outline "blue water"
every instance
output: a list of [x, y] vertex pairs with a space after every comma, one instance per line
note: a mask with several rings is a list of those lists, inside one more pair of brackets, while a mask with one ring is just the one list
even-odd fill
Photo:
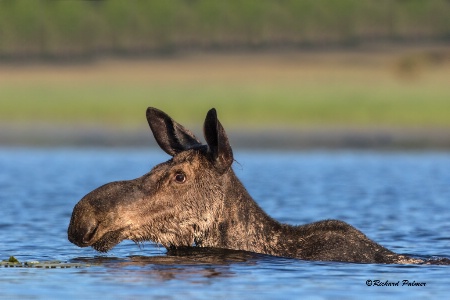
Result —
[[[405, 299], [418, 298], [445, 298], [450, 290], [450, 266], [428, 265], [387, 265], [326, 262], [313, 262], [251, 254], [201, 254], [183, 257], [167, 256], [164, 248], [149, 242], [139, 246], [126, 240], [106, 254], [100, 254], [89, 248], [79, 248], [68, 242], [66, 232], [73, 206], [89, 191], [109, 181], [135, 178], [149, 171], [152, 166], [169, 158], [161, 150], [133, 149], [40, 149], [2, 148], [0, 152], [0, 261], [13, 255], [20, 261], [55, 261], [89, 263], [90, 267], [62, 269], [0, 268], [0, 298], [11, 299], [98, 299], [102, 297], [122, 299], [148, 298], [169, 299], [191, 298], [206, 299], [288, 299], [358, 298], [362, 295], [383, 299], [388, 295]], [[301, 224], [329, 218], [341, 219], [351, 224], [379, 243], [394, 251], [422, 258], [450, 257], [450, 152], [359, 152], [337, 151], [283, 152], [248, 152], [236, 150], [234, 169], [255, 199], [265, 211], [282, 222]], [[400, 280], [400, 286], [367, 286], [366, 280], [396, 283]], [[402, 280], [427, 283], [420, 287], [402, 286]]]

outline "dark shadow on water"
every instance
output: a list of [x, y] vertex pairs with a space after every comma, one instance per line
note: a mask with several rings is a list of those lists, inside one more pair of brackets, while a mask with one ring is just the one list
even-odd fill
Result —
[[[141, 267], [148, 267], [153, 268], [173, 266], [179, 268], [194, 266], [208, 266], [212, 267], [217, 266], [228, 266], [236, 264], [255, 265], [264, 261], [278, 264], [281, 260], [286, 263], [286, 260], [292, 261], [297, 259], [277, 257], [250, 252], [215, 248], [189, 248], [170, 249], [165, 255], [147, 256], [133, 256], [122, 258], [104, 256], [86, 257], [75, 258], [70, 262], [79, 263], [83, 263], [91, 265], [101, 265], [108, 268]], [[444, 257], [428, 256], [416, 257], [424, 260], [424, 263], [416, 264], [397, 265], [403, 267], [413, 267], [421, 265], [450, 265], [450, 258]], [[335, 264], [353, 264], [355, 263], [304, 261], [308, 263], [324, 264], [326, 265]]]
[[168, 251], [166, 255], [150, 256], [133, 256], [122, 258], [102, 256], [90, 257], [81, 257], [70, 260], [73, 262], [106, 268], [108, 272], [124, 272], [131, 271], [134, 273], [144, 273], [151, 278], [163, 281], [178, 279], [187, 280], [195, 280], [222, 277], [233, 277], [237, 275], [232, 269], [231, 265], [242, 264], [249, 266], [253, 266], [266, 259], [273, 257], [249, 252], [222, 249], [202, 248], [187, 248]]
[[134, 265], [138, 266], [153, 265], [226, 265], [234, 263], [254, 263], [262, 258], [271, 257], [271, 256], [249, 252], [224, 249], [208, 248], [180, 248], [178, 249], [169, 250], [166, 255], [150, 256], [131, 256], [127, 258], [122, 258], [102, 256], [88, 257], [81, 257], [71, 260], [74, 262], [83, 262], [88, 264], [115, 265]]

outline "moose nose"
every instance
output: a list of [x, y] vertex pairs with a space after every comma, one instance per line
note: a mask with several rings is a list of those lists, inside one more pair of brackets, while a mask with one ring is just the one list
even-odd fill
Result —
[[92, 222], [88, 224], [78, 224], [76, 225], [71, 223], [68, 230], [68, 237], [69, 241], [76, 245], [81, 247], [85, 247], [91, 245], [92, 241], [94, 238], [98, 228], [98, 224], [94, 223], [96, 222]]
[[68, 230], [68, 240], [74, 244], [81, 247], [85, 247], [91, 245], [99, 227], [99, 223], [96, 219], [91, 209], [87, 209], [86, 205], [78, 203], [75, 207], [73, 211]]
[[100, 237], [99, 235], [104, 234], [112, 219], [116, 216], [123, 206], [127, 204], [127, 199], [141, 199], [143, 195], [135, 188], [136, 182], [134, 179], [129, 181], [119, 181], [106, 184], [92, 191], [83, 197], [74, 207], [68, 229], [68, 240], [78, 246], [85, 247], [93, 245]]

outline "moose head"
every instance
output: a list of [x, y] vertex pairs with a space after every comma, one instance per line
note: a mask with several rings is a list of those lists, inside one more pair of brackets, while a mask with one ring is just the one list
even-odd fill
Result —
[[163, 112], [155, 108], [148, 108], [146, 114], [148, 122], [158, 144], [172, 159], [156, 166], [148, 173], [134, 180], [111, 182], [100, 187], [85, 196], [74, 208], [68, 231], [68, 237], [71, 242], [81, 247], [90, 246], [99, 251], [106, 252], [124, 239], [128, 239], [138, 242], [149, 240], [162, 244], [165, 248], [184, 246], [201, 245], [203, 240], [213, 231], [224, 205], [225, 190], [229, 187], [232, 172], [233, 154], [226, 134], [219, 120], [215, 109], [211, 109], [207, 114], [204, 124], [204, 135], [208, 145], [203, 145], [192, 133]]

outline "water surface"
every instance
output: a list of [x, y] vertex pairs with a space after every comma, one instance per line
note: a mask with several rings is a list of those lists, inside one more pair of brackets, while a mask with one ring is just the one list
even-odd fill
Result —
[[[449, 266], [431, 265], [387, 265], [305, 261], [239, 252], [200, 252], [187, 254], [167, 255], [164, 248], [149, 242], [139, 246], [129, 241], [122, 242], [107, 254], [100, 254], [89, 248], [79, 248], [68, 242], [66, 232], [73, 206], [89, 191], [109, 181], [136, 178], [149, 171], [152, 166], [170, 158], [160, 150], [133, 149], [75, 148], [46, 149], [4, 148], [0, 151], [0, 260], [14, 256], [21, 261], [36, 261], [58, 260], [64, 262], [78, 262], [91, 267], [63, 269], [0, 268], [0, 299], [96, 298], [103, 297], [125, 299], [146, 298], [177, 299], [181, 297], [204, 299], [226, 299], [235, 298], [266, 299], [307, 298], [312, 299], [335, 298], [356, 298], [363, 295], [379, 298], [394, 296], [406, 299], [425, 297], [445, 297], [450, 290]], [[300, 224], [326, 219], [340, 219], [351, 224], [379, 243], [394, 251], [426, 259], [434, 257], [450, 257], [450, 216], [448, 206], [450, 195], [450, 152], [352, 152], [348, 151], [272, 152], [248, 152], [236, 150], [234, 169], [250, 193], [265, 211], [281, 222]], [[394, 283], [399, 282], [399, 286], [367, 286], [366, 280]], [[424, 286], [401, 286], [404, 280], [427, 284]]]

